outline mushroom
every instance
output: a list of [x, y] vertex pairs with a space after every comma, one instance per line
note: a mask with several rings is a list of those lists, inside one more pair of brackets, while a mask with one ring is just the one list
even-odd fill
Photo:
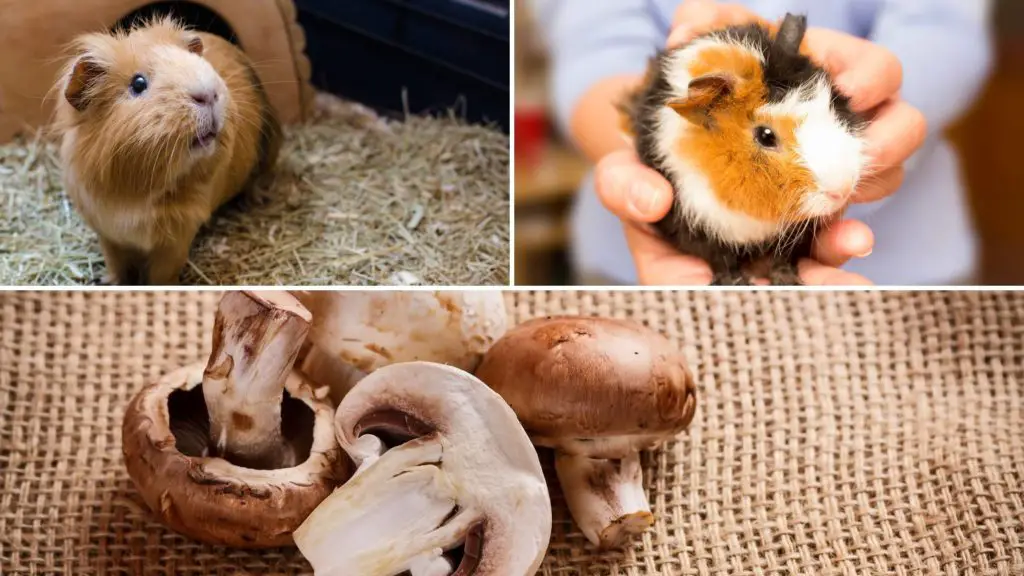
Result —
[[641, 325], [621, 320], [583, 317], [556, 317], [527, 321], [514, 328], [492, 346], [475, 374], [510, 404], [535, 444], [555, 450], [555, 468], [571, 514], [585, 536], [600, 548], [622, 547], [628, 537], [649, 527], [654, 521], [643, 488], [638, 450], [652, 448], [686, 428], [694, 416], [697, 401], [694, 381], [682, 355], [665, 337]]
[[456, 368], [430, 362], [408, 362], [382, 367], [360, 381], [344, 399], [336, 412], [335, 427], [341, 446], [359, 467], [354, 476], [326, 499], [294, 533], [296, 545], [314, 568], [316, 576], [393, 576], [401, 574], [415, 576], [533, 576], [542, 562], [551, 534], [551, 503], [538, 456], [510, 407], [474, 376]]
[[327, 388], [315, 388], [291, 367], [308, 331], [309, 313], [288, 293], [229, 292], [221, 300], [215, 321], [213, 347], [208, 363], [196, 363], [176, 370], [142, 389], [127, 407], [122, 427], [123, 453], [128, 474], [150, 509], [170, 528], [206, 543], [241, 547], [273, 547], [293, 544], [291, 534], [303, 520], [351, 472], [333, 431], [333, 406], [326, 400]]
[[294, 295], [312, 312], [313, 319], [307, 345], [299, 362], [301, 369], [311, 380], [331, 386], [331, 400], [337, 405], [352, 386], [368, 373], [386, 365], [410, 361], [428, 361], [446, 364], [471, 372], [476, 368], [485, 352], [507, 329], [507, 315], [502, 293], [495, 291], [298, 291]]

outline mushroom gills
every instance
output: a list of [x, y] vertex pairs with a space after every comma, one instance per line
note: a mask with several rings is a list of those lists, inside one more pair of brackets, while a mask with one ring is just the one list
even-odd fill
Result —
[[383, 409], [372, 412], [361, 419], [353, 432], [357, 436], [370, 435], [379, 439], [387, 449], [395, 448], [413, 439], [425, 436], [435, 432], [434, 428], [411, 415], [395, 409]]
[[[177, 450], [188, 457], [225, 457], [218, 450], [210, 434], [209, 414], [203, 392], [202, 383], [192, 388], [175, 390], [168, 396], [168, 412], [171, 431], [175, 439]], [[313, 440], [314, 414], [308, 406], [285, 391], [281, 403], [281, 431], [284, 442], [283, 447], [292, 453], [298, 462], [303, 462], [309, 457]], [[275, 466], [257, 461], [245, 463], [254, 469], [275, 469]]]
[[314, 568], [316, 576], [339, 576], [355, 574], [362, 576], [397, 576], [403, 574], [414, 576], [467, 576], [472, 575], [482, 547], [482, 524], [476, 511], [458, 508], [458, 489], [441, 467], [443, 449], [439, 441], [429, 438], [418, 438], [388, 451], [329, 496], [306, 520], [294, 534], [296, 545]]
[[639, 451], [653, 448], [665, 440], [665, 434], [633, 434], [570, 438], [560, 438], [531, 434], [531, 439], [535, 445], [556, 449], [563, 453], [601, 459], [617, 459], [624, 458]]

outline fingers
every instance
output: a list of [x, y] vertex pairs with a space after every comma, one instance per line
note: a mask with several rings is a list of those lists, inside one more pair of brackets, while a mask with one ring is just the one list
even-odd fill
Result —
[[705, 285], [710, 283], [712, 277], [710, 267], [700, 259], [681, 254], [650, 231], [644, 229], [639, 225], [655, 222], [665, 217], [671, 208], [673, 198], [672, 185], [653, 170], [641, 164], [633, 151], [623, 150], [605, 156], [598, 164], [595, 170], [595, 182], [598, 195], [607, 209], [623, 220], [627, 242], [637, 269], [640, 285]]
[[884, 171], [903, 164], [924, 142], [927, 135], [927, 122], [922, 113], [911, 105], [898, 98], [884, 103], [879, 107], [864, 133], [870, 166], [876, 170]]
[[825, 266], [832, 267], [838, 267], [843, 265], [852, 258], [864, 258], [871, 254], [874, 246], [874, 238], [873, 233], [867, 225], [857, 220], [843, 220], [831, 226], [816, 237], [813, 254], [814, 258]]
[[708, 264], [696, 257], [681, 254], [654, 234], [637, 226], [627, 223], [624, 226], [627, 242], [635, 263], [639, 284], [646, 286], [670, 286], [709, 285], [712, 279], [712, 273]]
[[673, 29], [666, 44], [670, 48], [677, 47], [690, 41], [694, 38], [717, 28], [745, 24], [760, 20], [755, 13], [742, 6], [731, 4], [719, 4], [711, 0], [686, 0], [676, 10], [673, 21]]
[[869, 286], [873, 284], [865, 277], [836, 268], [827, 266], [815, 261], [805, 259], [798, 264], [798, 272], [803, 283], [808, 286]]
[[[627, 242], [636, 266], [639, 284], [645, 286], [699, 286], [711, 284], [713, 274], [708, 264], [698, 258], [680, 253], [653, 233], [640, 226], [626, 223], [624, 227]], [[799, 263], [799, 275], [806, 286], [850, 286], [871, 285], [870, 281], [859, 275], [847, 272], [837, 268], [853, 257], [864, 257], [870, 254], [874, 240], [873, 235], [866, 225], [858, 221], [846, 220], [834, 225], [818, 239], [815, 254], [816, 260], [805, 259]], [[767, 283], [761, 278], [756, 284], [762, 285]]]
[[683, 0], [677, 7], [673, 15], [672, 28], [675, 28], [695, 18], [706, 18], [707, 12], [715, 10], [718, 6], [717, 0]]
[[862, 178], [852, 199], [853, 203], [867, 203], [880, 200], [890, 195], [900, 188], [905, 176], [905, 169], [901, 166], [897, 166], [876, 174], [869, 174]]
[[839, 90], [851, 98], [851, 107], [858, 112], [867, 111], [894, 97], [900, 90], [903, 80], [903, 70], [901, 62], [891, 51], [870, 41], [837, 31], [819, 28], [810, 28], [806, 36], [807, 46], [813, 58], [830, 72]]
[[598, 162], [595, 171], [595, 185], [599, 197], [606, 208], [620, 218], [629, 221], [647, 223], [655, 222], [667, 215], [672, 205], [673, 195], [671, 184], [655, 171], [641, 164], [635, 153], [630, 150], [622, 150], [608, 155]]

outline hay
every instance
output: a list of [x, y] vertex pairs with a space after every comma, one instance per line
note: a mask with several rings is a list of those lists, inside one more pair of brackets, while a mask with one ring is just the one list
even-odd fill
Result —
[[[466, 124], [454, 118], [409, 117], [400, 122], [383, 119], [364, 107], [320, 95], [315, 119], [305, 125], [289, 128], [274, 182], [225, 206], [199, 235], [182, 278], [184, 284], [219, 285], [364, 285], [368, 284], [507, 285], [509, 260], [509, 140], [501, 131]], [[70, 285], [99, 283], [106, 274], [97, 238], [72, 209], [61, 184], [57, 145], [39, 136], [0, 147], [0, 285]]]

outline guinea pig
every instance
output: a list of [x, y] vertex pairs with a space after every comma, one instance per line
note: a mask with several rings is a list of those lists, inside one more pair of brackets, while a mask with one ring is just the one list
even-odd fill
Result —
[[632, 142], [641, 161], [673, 184], [674, 200], [671, 211], [653, 227], [681, 252], [705, 259], [712, 268], [714, 285], [751, 285], [750, 265], [766, 260], [769, 280], [776, 285], [800, 285], [796, 262], [809, 255], [816, 230], [842, 212], [866, 169], [863, 134], [864, 120], [851, 110], [848, 97], [838, 91], [828, 73], [805, 54], [806, 17], [787, 15], [778, 26], [762, 22], [713, 31], [677, 48], [660, 52], [650, 61], [644, 82], [619, 105], [624, 135]]
[[94, 33], [81, 36], [72, 44], [74, 53], [57, 84], [56, 131], [61, 137], [61, 156], [64, 183], [73, 205], [99, 237], [111, 282], [119, 284], [177, 284], [197, 231], [219, 207], [266, 174], [275, 164], [283, 133], [248, 57], [231, 43], [217, 36], [189, 30], [168, 17], [109, 34]]

